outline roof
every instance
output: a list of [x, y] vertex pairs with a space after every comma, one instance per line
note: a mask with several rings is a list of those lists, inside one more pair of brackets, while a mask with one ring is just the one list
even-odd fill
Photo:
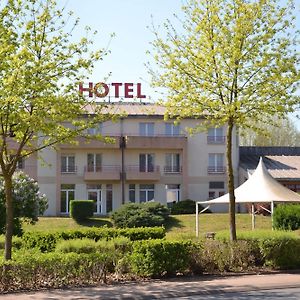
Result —
[[[300, 195], [283, 186], [277, 181], [273, 178], [265, 167], [263, 159], [261, 158], [257, 167], [253, 174], [249, 178], [248, 180], [238, 187], [235, 190], [236, 203], [257, 203], [280, 202], [282, 203], [287, 202], [296, 203], [300, 203]], [[223, 203], [229, 203], [229, 193], [218, 198], [211, 200], [203, 202], [197, 202], [200, 203], [210, 204]]]
[[[105, 113], [116, 114], [125, 114], [128, 116], [158, 116], [163, 117], [166, 111], [165, 107], [157, 104], [151, 103], [131, 103], [117, 102], [119, 103], [109, 104], [104, 103], [104, 108], [100, 111], [105, 114]], [[94, 113], [94, 111], [93, 107], [89, 105], [86, 109], [88, 113]]]
[[264, 157], [264, 163], [269, 172], [274, 178], [284, 180], [300, 180], [300, 147], [240, 147], [240, 167], [247, 171], [251, 174], [255, 169], [259, 161], [260, 156]]

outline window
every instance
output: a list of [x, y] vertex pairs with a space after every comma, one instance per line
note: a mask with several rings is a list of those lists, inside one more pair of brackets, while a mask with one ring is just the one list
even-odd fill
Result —
[[180, 133], [180, 126], [178, 125], [173, 124], [175, 123], [165, 123], [165, 134], [167, 135], [174, 136], [178, 136]]
[[208, 199], [210, 200], [215, 198], [215, 191], [209, 191]]
[[106, 184], [106, 212], [108, 213], [112, 211], [113, 205], [113, 188], [112, 184]]
[[223, 181], [219, 182], [220, 181], [215, 182], [215, 181], [213, 182], [209, 182], [209, 189], [224, 189], [224, 183]]
[[73, 155], [63, 155], [61, 158], [61, 172], [64, 173], [75, 173], [76, 171], [75, 160], [75, 156]]
[[17, 166], [16, 164], [17, 169], [22, 170], [25, 168], [25, 159], [23, 158], [19, 158], [17, 162]]
[[219, 173], [223, 174], [225, 172], [224, 161], [224, 154], [222, 153], [212, 153], [214, 154], [209, 154], [209, 158], [208, 173]]
[[140, 202], [147, 202], [153, 200], [154, 200], [154, 184], [141, 184], [140, 187]]
[[88, 128], [87, 130], [87, 134], [91, 135], [95, 135], [103, 133], [102, 132], [102, 123], [98, 123], [98, 125], [96, 125], [96, 126], [92, 128]]
[[180, 198], [180, 185], [176, 184], [168, 184], [165, 186], [166, 190], [166, 198], [168, 206], [170, 206], [169, 204], [178, 202]]
[[164, 169], [165, 173], [179, 173], [180, 171], [180, 154], [178, 153], [167, 153], [166, 156], [166, 164]]
[[60, 209], [61, 213], [69, 213], [69, 205], [70, 201], [75, 199], [75, 185], [73, 184], [62, 184], [61, 187], [61, 202]]
[[133, 203], [136, 202], [135, 191], [135, 184], [129, 184], [129, 201]]
[[93, 200], [94, 202], [94, 213], [99, 214], [103, 212], [102, 205], [102, 196], [101, 185], [99, 184], [90, 184], [92, 185], [87, 185], [87, 199], [89, 200]]
[[140, 154], [139, 157], [139, 171], [142, 172], [154, 172], [154, 154]]
[[223, 127], [219, 127], [221, 128], [212, 128], [208, 129], [208, 134], [207, 139], [208, 143], [215, 144], [223, 144], [225, 142], [225, 138], [223, 132]]
[[102, 155], [100, 154], [92, 153], [88, 153], [87, 156], [87, 171], [90, 172], [101, 172], [102, 162]]
[[139, 135], [142, 136], [153, 136], [154, 134], [154, 123], [152, 122], [150, 123], [139, 123]]

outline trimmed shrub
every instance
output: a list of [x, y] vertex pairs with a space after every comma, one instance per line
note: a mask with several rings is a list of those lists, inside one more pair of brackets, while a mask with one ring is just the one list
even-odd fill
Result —
[[[13, 236], [12, 243], [13, 248], [18, 249], [20, 249], [22, 246], [22, 239], [21, 237]], [[5, 237], [6, 236], [2, 235], [0, 237], [0, 249], [4, 249], [5, 247]]]
[[94, 201], [92, 200], [71, 200], [70, 203], [70, 215], [74, 220], [78, 221], [82, 221], [92, 217], [93, 216], [94, 206]]
[[50, 252], [54, 250], [58, 241], [61, 240], [66, 240], [87, 238], [97, 241], [101, 239], [105, 239], [108, 240], [117, 237], [126, 237], [132, 241], [138, 240], [149, 239], [157, 239], [165, 237], [165, 229], [162, 227], [157, 227], [153, 228], [131, 228], [127, 229], [105, 228], [93, 228], [78, 230], [71, 230], [60, 232], [27, 232], [23, 234], [22, 238], [24, 247], [29, 248], [37, 248], [43, 252]]
[[55, 250], [56, 252], [65, 253], [72, 253], [70, 252], [77, 253], [95, 253], [97, 250], [97, 242], [91, 239], [85, 238], [81, 239], [63, 240], [62, 240], [57, 243]]
[[181, 242], [161, 240], [149, 240], [145, 241], [138, 241], [133, 244], [133, 252], [131, 256], [131, 265], [133, 272], [140, 276], [153, 277], [159, 277], [167, 275], [176, 275], [178, 272], [182, 273], [186, 271], [189, 266], [189, 262], [190, 242]]
[[54, 288], [70, 286], [75, 286], [100, 282], [105, 282], [108, 269], [111, 264], [110, 253], [93, 253], [89, 254], [65, 253], [55, 253], [27, 255], [26, 254], [20, 255], [14, 260], [4, 262], [0, 261], [0, 285], [0, 292], [23, 290], [33, 290], [43, 288]]
[[112, 215], [112, 219], [116, 227], [123, 228], [144, 227], [148, 227], [159, 226], [164, 225], [169, 215], [169, 211], [167, 207], [157, 202], [147, 202], [145, 203], [139, 203], [141, 204], [134, 203], [130, 203], [123, 205], [116, 211]]
[[[175, 215], [182, 214], [195, 214], [196, 210], [196, 204], [194, 200], [187, 199], [174, 203], [171, 207], [171, 214]], [[210, 213], [212, 212], [208, 209], [204, 212], [206, 213]], [[203, 208], [203, 207], [199, 205], [199, 210], [202, 210]]]
[[296, 230], [300, 228], [300, 205], [298, 204], [283, 204], [277, 206], [274, 211], [273, 217], [274, 223], [274, 228], [286, 230]]
[[281, 237], [283, 238], [273, 238], [261, 240], [259, 242], [259, 246], [265, 262], [265, 265], [270, 266], [275, 268], [288, 269], [295, 269], [300, 268], [300, 238]]

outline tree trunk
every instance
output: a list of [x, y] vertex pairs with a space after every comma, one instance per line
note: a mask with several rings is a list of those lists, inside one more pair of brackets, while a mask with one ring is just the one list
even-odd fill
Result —
[[5, 243], [5, 251], [4, 256], [5, 260], [10, 260], [11, 258], [12, 250], [12, 246], [13, 226], [13, 210], [12, 189], [12, 177], [9, 175], [4, 175], [4, 182], [5, 194], [6, 214], [6, 222]]
[[234, 184], [234, 177], [233, 173], [232, 156], [232, 140], [233, 124], [233, 120], [229, 118], [228, 124], [226, 141], [226, 145], [227, 167], [228, 187], [229, 199], [229, 212], [230, 234], [230, 240], [232, 241], [237, 241], [236, 232], [235, 209], [235, 205]]

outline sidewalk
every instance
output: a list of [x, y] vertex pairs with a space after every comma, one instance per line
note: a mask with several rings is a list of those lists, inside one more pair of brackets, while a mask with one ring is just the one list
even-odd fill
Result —
[[296, 274], [290, 273], [275, 273], [277, 274], [257, 275], [234, 275], [225, 277], [215, 276], [202, 276], [196, 277], [165, 280], [153, 280], [145, 282], [133, 283], [122, 283], [110, 285], [101, 285], [93, 287], [62, 289], [57, 289], [33, 292], [0, 295], [0, 299], [7, 300], [28, 300], [47, 299], [56, 300], [61, 299], [68, 300], [75, 299], [79, 300], [86, 299], [156, 299], [186, 297], [196, 295], [209, 295], [221, 293], [236, 292], [243, 292], [272, 289], [300, 287], [300, 273]]

